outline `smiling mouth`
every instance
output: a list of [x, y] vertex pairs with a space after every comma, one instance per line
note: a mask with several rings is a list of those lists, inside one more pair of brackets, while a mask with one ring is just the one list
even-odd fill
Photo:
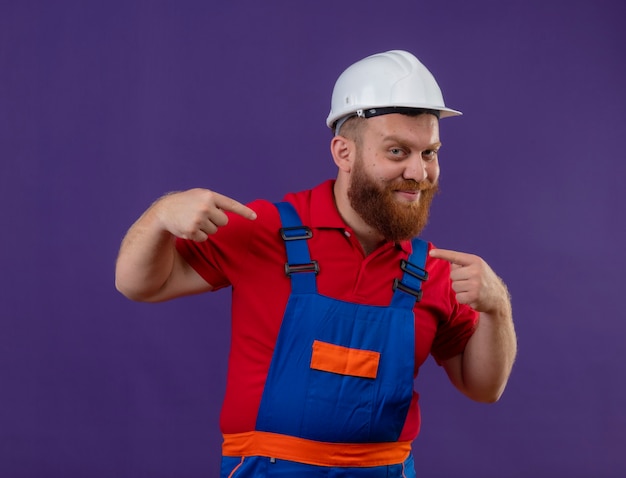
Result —
[[410, 202], [414, 202], [418, 200], [419, 200], [421, 194], [421, 190], [394, 190], [394, 194], [406, 201]]

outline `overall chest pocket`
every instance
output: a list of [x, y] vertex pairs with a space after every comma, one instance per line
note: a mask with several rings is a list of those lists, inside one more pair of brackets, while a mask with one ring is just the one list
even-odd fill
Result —
[[376, 409], [375, 405], [378, 385], [376, 381], [381, 354], [375, 351], [342, 346], [319, 340], [313, 340], [312, 351], [302, 428], [303, 432], [307, 435], [321, 441], [338, 442], [359, 442], [368, 441], [371, 435], [372, 419]]
[[343, 304], [329, 310], [319, 321], [310, 343], [311, 356], [307, 378], [307, 388], [301, 425], [303, 434], [319, 441], [360, 443], [395, 441], [402, 430], [413, 392], [413, 380], [412, 373], [414, 361], [413, 324], [412, 314], [398, 314], [374, 308]]
[[377, 376], [380, 357], [380, 352], [374, 351], [364, 350], [340, 346], [321, 341], [315, 340], [312, 348], [311, 369], [333, 373], [341, 375], [373, 379]]

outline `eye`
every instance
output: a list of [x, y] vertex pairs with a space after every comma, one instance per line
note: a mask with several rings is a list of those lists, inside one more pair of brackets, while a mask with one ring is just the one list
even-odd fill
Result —
[[388, 149], [390, 156], [394, 159], [402, 159], [406, 156], [406, 152], [400, 147], [393, 147]]
[[422, 157], [426, 162], [430, 162], [436, 159], [438, 154], [438, 150], [434, 149], [430, 149], [432, 150], [426, 150], [422, 152]]

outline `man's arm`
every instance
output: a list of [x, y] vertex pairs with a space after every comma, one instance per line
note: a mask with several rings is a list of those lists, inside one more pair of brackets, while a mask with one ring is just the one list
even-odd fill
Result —
[[505, 389], [517, 352], [517, 342], [512, 317], [512, 312], [509, 294], [503, 282], [479, 256], [439, 249], [432, 249], [430, 256], [450, 261], [452, 288], [456, 293], [458, 302], [469, 305], [480, 314], [477, 328], [468, 343], [463, 353], [444, 362], [443, 366], [453, 384], [467, 396], [477, 401], [490, 403], [498, 400]]
[[116, 265], [115, 283], [118, 290], [128, 298], [139, 301], [154, 302], [210, 290], [211, 286], [195, 272], [178, 253], [175, 248], [175, 238], [179, 237], [200, 242], [204, 241], [220, 227], [226, 226], [228, 219], [224, 211], [230, 211], [252, 220], [256, 218], [255, 212], [235, 200], [206, 189], [194, 189], [167, 195], [156, 201], [131, 227], [122, 242]]

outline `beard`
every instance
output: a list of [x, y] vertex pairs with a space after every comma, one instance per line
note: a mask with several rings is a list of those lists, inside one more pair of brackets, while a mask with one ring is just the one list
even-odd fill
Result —
[[[387, 240], [397, 242], [411, 239], [419, 235], [426, 225], [428, 220], [431, 203], [438, 190], [438, 184], [428, 180], [420, 181], [401, 179], [379, 183], [373, 179], [365, 172], [360, 154], [355, 162], [348, 191], [351, 206], [368, 225], [375, 229]], [[420, 196], [417, 202], [401, 202], [394, 198], [394, 191], [420, 191]]]

